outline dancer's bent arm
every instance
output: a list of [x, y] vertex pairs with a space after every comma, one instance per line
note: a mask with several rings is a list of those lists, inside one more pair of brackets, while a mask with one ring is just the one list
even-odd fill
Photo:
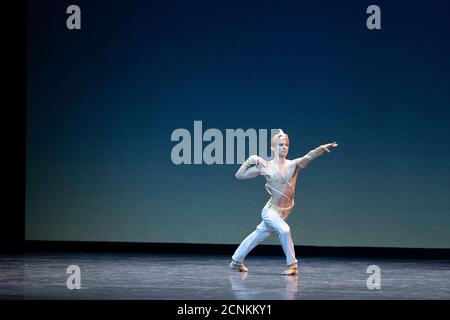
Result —
[[330, 152], [329, 148], [335, 148], [339, 145], [335, 142], [331, 143], [330, 143], [322, 145], [312, 150], [305, 155], [305, 156], [295, 159], [294, 160], [299, 167], [302, 168], [306, 168], [310, 162], [320, 156], [326, 152]]
[[263, 159], [260, 157], [256, 155], [252, 155], [246, 160], [245, 161], [236, 173], [235, 176], [238, 179], [248, 179], [256, 177], [260, 175], [261, 173], [261, 168], [266, 166], [267, 162]]

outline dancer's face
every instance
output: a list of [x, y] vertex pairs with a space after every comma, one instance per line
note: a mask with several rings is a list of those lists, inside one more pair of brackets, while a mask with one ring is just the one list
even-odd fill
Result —
[[281, 137], [283, 138], [280, 138], [277, 147], [276, 145], [275, 153], [280, 157], [287, 157], [287, 156], [289, 149], [289, 142], [285, 137]]

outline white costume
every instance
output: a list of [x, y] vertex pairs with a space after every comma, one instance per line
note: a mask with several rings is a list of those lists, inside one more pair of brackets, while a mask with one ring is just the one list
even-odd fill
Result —
[[[278, 235], [287, 260], [287, 265], [291, 265], [298, 262], [296, 261], [294, 245], [292, 239], [289, 225], [285, 221], [295, 204], [294, 199], [289, 197], [282, 192], [271, 185], [271, 180], [278, 174], [290, 188], [295, 191], [290, 183], [277, 167], [270, 162], [268, 162], [268, 167], [261, 170], [267, 181], [265, 186], [267, 191], [271, 196], [274, 191], [279, 193], [290, 200], [291, 204], [289, 207], [281, 208], [273, 204], [270, 198], [262, 210], [261, 216], [263, 221], [256, 227], [256, 230], [246, 237], [237, 249], [232, 257], [233, 260], [237, 262], [243, 262], [248, 253], [275, 231]], [[299, 172], [299, 167], [297, 166], [291, 180], [295, 179]]]
[[[296, 165], [295, 170], [289, 182], [278, 167], [274, 163], [269, 161], [266, 166], [264, 160], [256, 156], [252, 156], [247, 159], [235, 175], [239, 179], [253, 178], [259, 174], [266, 176], [266, 190], [270, 193], [271, 197], [264, 207], [261, 214], [263, 221], [257, 226], [256, 230], [246, 237], [236, 250], [229, 266], [231, 270], [242, 272], [249, 272], [243, 262], [249, 252], [275, 231], [278, 235], [285, 254], [288, 267], [282, 274], [285, 275], [298, 275], [298, 266], [289, 225], [285, 221], [295, 204], [294, 200], [295, 194], [294, 189], [300, 169], [306, 168], [310, 162], [325, 152], [330, 152], [329, 148], [339, 146], [336, 142], [327, 144], [321, 145], [302, 157], [294, 160]], [[273, 146], [283, 138], [289, 142], [288, 136], [280, 129], [280, 132], [271, 138], [271, 145]], [[288, 199], [289, 207], [279, 208], [275, 203], [285, 203], [285, 201], [278, 201], [280, 196]], [[247, 175], [251, 164], [261, 165], [262, 162], [262, 167], [258, 170], [253, 169], [251, 173]], [[281, 189], [286, 191], [286, 187], [291, 188], [291, 197], [276, 188], [277, 185]], [[274, 196], [272, 192], [276, 192], [280, 195]], [[287, 148], [283, 150], [287, 155]], [[280, 148], [284, 144], [279, 144]]]

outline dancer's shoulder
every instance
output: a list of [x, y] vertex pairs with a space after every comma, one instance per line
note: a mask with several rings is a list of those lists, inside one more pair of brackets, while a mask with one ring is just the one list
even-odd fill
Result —
[[273, 163], [272, 161], [267, 161], [267, 165], [263, 167], [260, 167], [260, 173], [261, 175], [266, 177], [266, 179], [270, 179], [272, 177], [273, 173], [272, 167]]

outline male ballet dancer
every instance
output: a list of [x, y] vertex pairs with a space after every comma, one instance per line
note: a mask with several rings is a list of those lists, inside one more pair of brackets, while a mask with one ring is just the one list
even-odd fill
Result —
[[294, 206], [295, 189], [299, 172], [308, 166], [311, 161], [326, 152], [330, 152], [329, 148], [335, 148], [339, 145], [335, 142], [322, 145], [311, 151], [304, 156], [290, 161], [286, 158], [289, 148], [289, 137], [281, 130], [271, 138], [271, 149], [274, 153], [274, 159], [268, 162], [256, 155], [252, 155], [244, 162], [235, 175], [237, 179], [247, 179], [256, 177], [262, 174], [266, 179], [266, 189], [271, 197], [263, 208], [261, 216], [263, 220], [251, 234], [246, 237], [237, 249], [232, 257], [230, 265], [230, 269], [241, 272], [249, 272], [243, 262], [249, 252], [275, 231], [277, 232], [284, 252], [287, 260], [288, 268], [281, 273], [284, 275], [298, 275], [298, 266], [289, 225], [285, 221]]

